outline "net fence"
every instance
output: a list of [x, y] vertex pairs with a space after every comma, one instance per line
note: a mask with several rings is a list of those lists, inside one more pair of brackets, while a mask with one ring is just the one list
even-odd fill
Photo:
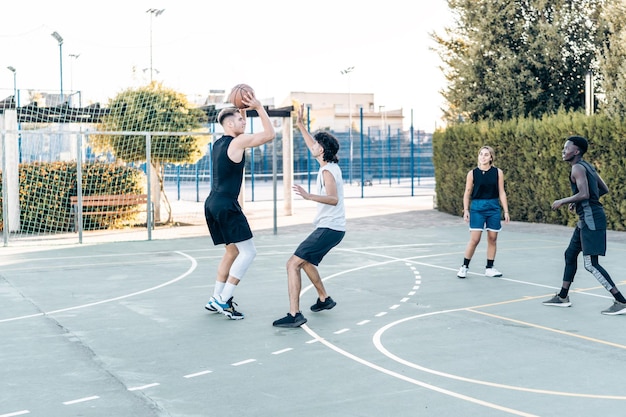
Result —
[[[204, 224], [203, 204], [211, 189], [211, 139], [222, 135], [214, 118], [220, 106], [211, 105], [195, 108], [185, 101], [184, 97], [155, 85], [122, 93], [105, 108], [99, 106], [73, 107], [52, 98], [32, 100], [21, 107], [9, 99], [0, 103], [0, 136], [2, 148], [0, 223], [5, 245], [10, 241], [33, 241], [66, 238], [72, 241], [81, 240], [84, 233], [119, 232], [130, 230], [145, 230], [148, 239], [153, 228]], [[346, 185], [346, 197], [411, 195], [415, 187], [433, 187], [434, 175], [430, 137], [422, 132], [417, 133], [368, 128], [365, 132], [333, 132], [340, 142], [339, 157]], [[284, 126], [291, 126], [291, 109], [280, 111], [269, 109], [278, 137], [262, 147], [247, 150], [243, 201], [284, 200], [283, 175], [284, 163], [292, 164], [287, 174], [297, 183], [309, 188], [315, 184], [318, 165], [311, 157], [298, 130], [285, 130]], [[250, 132], [258, 128], [254, 118], [255, 114], [250, 114]], [[289, 155], [283, 155], [284, 143], [289, 143]]]

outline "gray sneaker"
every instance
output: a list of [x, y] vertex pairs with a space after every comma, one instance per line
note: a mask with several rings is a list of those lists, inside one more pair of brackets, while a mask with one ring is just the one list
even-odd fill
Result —
[[556, 295], [550, 299], [543, 302], [542, 304], [548, 306], [566, 307], [570, 307], [572, 304], [569, 299], [569, 295], [564, 298], [559, 297], [558, 294], [554, 294]]
[[601, 312], [602, 314], [609, 315], [615, 315], [626, 314], [626, 303], [621, 303], [617, 301], [614, 301], [613, 305], [607, 309]]

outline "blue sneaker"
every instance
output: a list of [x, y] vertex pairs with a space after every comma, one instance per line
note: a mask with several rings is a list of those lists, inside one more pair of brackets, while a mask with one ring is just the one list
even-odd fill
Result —
[[215, 299], [216, 298], [212, 297], [211, 298], [207, 304], [205, 305], [205, 309], [211, 312], [217, 313], [219, 312], [215, 306], [213, 305], [215, 301]]

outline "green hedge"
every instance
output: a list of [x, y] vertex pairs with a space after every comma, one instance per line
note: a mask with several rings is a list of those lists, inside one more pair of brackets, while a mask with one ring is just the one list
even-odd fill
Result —
[[[19, 183], [20, 217], [21, 233], [39, 233], [62, 232], [72, 230], [73, 222], [71, 211], [70, 196], [77, 196], [77, 162], [61, 162], [21, 164], [19, 168]], [[146, 186], [145, 174], [138, 169], [120, 165], [95, 162], [84, 164], [82, 168], [82, 183], [83, 195], [128, 194], [144, 194]], [[84, 221], [84, 230], [90, 230], [120, 227], [136, 217], [136, 213], [122, 215], [106, 216], [85, 216]], [[1, 189], [2, 185], [0, 180], [0, 222], [2, 218], [2, 200]]]
[[477, 166], [477, 157], [480, 146], [488, 145], [495, 149], [495, 165], [503, 170], [510, 215], [513, 221], [556, 224], [573, 226], [578, 218], [563, 207], [556, 211], [551, 210], [551, 205], [554, 200], [572, 195], [568, 178], [571, 166], [562, 160], [561, 153], [566, 137], [573, 134], [585, 136], [589, 141], [589, 149], [583, 158], [594, 164], [611, 191], [601, 199], [606, 211], [609, 230], [626, 231], [626, 123], [601, 115], [588, 116], [577, 112], [561, 112], [555, 115], [538, 119], [519, 119], [503, 122], [466, 123], [450, 126], [433, 134], [433, 161], [435, 169], [437, 206], [440, 211], [461, 216], [463, 208], [463, 194], [467, 172]]

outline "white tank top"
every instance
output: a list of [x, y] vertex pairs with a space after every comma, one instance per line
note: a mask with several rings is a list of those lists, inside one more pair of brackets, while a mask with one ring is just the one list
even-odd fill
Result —
[[323, 182], [323, 171], [327, 170], [332, 174], [335, 179], [338, 199], [338, 203], [334, 206], [328, 204], [318, 203], [316, 216], [313, 223], [316, 228], [328, 228], [339, 231], [346, 231], [346, 224], [344, 200], [344, 194], [342, 173], [338, 164], [329, 162], [325, 165], [320, 167], [317, 177], [317, 195], [327, 196], [326, 188]]

